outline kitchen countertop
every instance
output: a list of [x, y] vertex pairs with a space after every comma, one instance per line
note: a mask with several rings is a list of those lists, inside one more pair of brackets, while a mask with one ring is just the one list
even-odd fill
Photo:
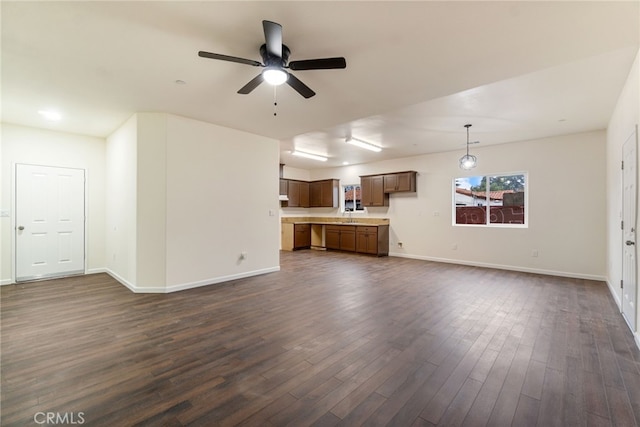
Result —
[[389, 225], [389, 218], [359, 218], [350, 220], [348, 217], [281, 217], [281, 224], [301, 224], [324, 225], [342, 225], [365, 226], [378, 226]]

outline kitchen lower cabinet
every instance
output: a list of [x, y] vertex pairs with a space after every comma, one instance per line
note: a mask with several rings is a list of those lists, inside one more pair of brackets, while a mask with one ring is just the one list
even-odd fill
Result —
[[388, 255], [389, 247], [389, 231], [388, 226], [384, 225], [385, 226], [356, 226], [356, 251], [360, 253], [370, 254], [380, 256], [384, 256]]
[[310, 248], [311, 244], [311, 224], [294, 224], [294, 243], [293, 248], [294, 250], [299, 249]]
[[331, 249], [355, 252], [356, 248], [356, 226], [342, 225], [329, 225], [325, 227], [325, 246], [327, 249]]

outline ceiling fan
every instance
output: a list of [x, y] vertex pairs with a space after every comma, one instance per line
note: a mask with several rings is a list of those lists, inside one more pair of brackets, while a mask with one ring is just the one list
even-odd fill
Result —
[[199, 57], [221, 60], [265, 68], [262, 72], [250, 81], [237, 92], [241, 94], [248, 94], [264, 81], [273, 85], [279, 85], [285, 82], [305, 98], [310, 98], [316, 93], [292, 74], [285, 70], [288, 69], [297, 71], [327, 69], [346, 69], [346, 60], [342, 57], [325, 58], [293, 61], [289, 62], [290, 49], [282, 43], [282, 25], [264, 19], [263, 24], [265, 43], [259, 49], [263, 62], [231, 56], [202, 51], [198, 52]]

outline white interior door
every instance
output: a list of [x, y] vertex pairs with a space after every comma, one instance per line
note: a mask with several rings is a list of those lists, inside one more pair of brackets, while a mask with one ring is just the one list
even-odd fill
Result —
[[637, 286], [636, 258], [637, 254], [636, 245], [636, 231], [637, 225], [636, 210], [637, 188], [637, 130], [629, 137], [623, 146], [623, 240], [622, 303], [622, 313], [633, 332], [636, 330]]
[[22, 281], [84, 273], [85, 240], [84, 233], [85, 212], [84, 189], [85, 181], [84, 170], [42, 166], [18, 164], [16, 168], [16, 235], [15, 239], [16, 249], [16, 281]]

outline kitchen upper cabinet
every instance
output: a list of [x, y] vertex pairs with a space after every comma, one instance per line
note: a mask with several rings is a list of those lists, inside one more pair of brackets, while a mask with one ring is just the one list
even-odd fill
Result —
[[384, 192], [384, 175], [377, 175], [375, 176], [361, 176], [361, 205], [370, 207], [387, 206], [389, 205], [389, 198], [388, 194]]
[[338, 207], [339, 199], [338, 195], [339, 193], [339, 182], [336, 178], [327, 180], [313, 181], [309, 183], [309, 207], [330, 207], [334, 208]]
[[284, 195], [288, 196], [288, 180], [286, 179], [282, 179], [281, 177], [280, 182], [280, 186], [279, 195]]
[[383, 179], [384, 185], [384, 193], [401, 192], [416, 192], [416, 178], [417, 172], [413, 171], [408, 171], [406, 172], [402, 172], [390, 174], [385, 174]]
[[309, 207], [309, 183], [304, 181], [288, 180], [288, 193], [287, 191], [288, 198], [287, 207]]

